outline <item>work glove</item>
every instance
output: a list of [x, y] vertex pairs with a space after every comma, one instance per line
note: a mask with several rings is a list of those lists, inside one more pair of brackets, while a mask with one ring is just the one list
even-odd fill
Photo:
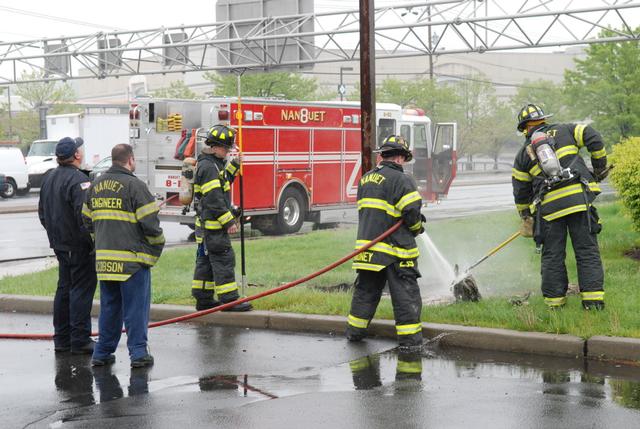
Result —
[[232, 204], [230, 211], [232, 215], [236, 218], [239, 218], [242, 214], [242, 210], [240, 207], [233, 205]]
[[229, 157], [229, 162], [231, 162], [237, 164], [239, 167], [242, 163], [242, 159], [243, 160], [241, 152], [237, 152]]
[[425, 231], [426, 218], [423, 213], [422, 215], [421, 213], [420, 217], [421, 221], [422, 224], [420, 229], [418, 233], [418, 235], [424, 233]]
[[608, 176], [610, 169], [611, 168], [604, 167], [598, 168], [594, 168], [593, 174], [597, 182], [601, 182], [602, 181]]
[[521, 223], [519, 231], [521, 235], [521, 236], [529, 238], [533, 237], [534, 231], [534, 218], [531, 216], [525, 216], [521, 218]]

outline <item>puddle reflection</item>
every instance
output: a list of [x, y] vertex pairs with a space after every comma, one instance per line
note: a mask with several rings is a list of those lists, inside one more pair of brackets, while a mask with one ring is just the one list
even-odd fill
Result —
[[90, 364], [90, 360], [83, 356], [56, 356], [56, 365], [55, 386], [61, 394], [61, 402], [77, 405], [84, 406], [116, 400], [126, 396], [130, 397], [149, 393], [149, 375], [152, 368], [139, 368], [131, 371], [128, 385], [125, 392], [117, 375], [113, 373], [113, 366], [96, 367], [92, 368]]
[[[171, 390], [176, 394], [198, 391], [204, 394], [214, 394], [219, 399], [242, 397], [249, 401], [260, 401], [317, 392], [377, 391], [381, 396], [414, 394], [417, 404], [420, 397], [441, 390], [469, 389], [504, 394], [527, 391], [531, 398], [532, 409], [536, 401], [545, 415], [558, 416], [566, 414], [567, 408], [577, 404], [588, 409], [598, 409], [608, 404], [614, 404], [629, 409], [640, 410], [640, 377], [635, 369], [622, 369], [597, 363], [593, 364], [571, 359], [551, 359], [511, 354], [495, 354], [473, 351], [432, 350], [425, 353], [401, 353], [395, 350], [365, 356], [337, 366], [324, 368], [305, 367], [282, 374], [261, 374], [247, 375], [213, 374], [199, 377], [177, 376], [150, 382], [151, 368], [131, 370], [127, 386], [121, 373], [119, 378], [111, 366], [91, 368], [89, 360], [70, 356], [56, 359], [55, 384], [62, 403], [86, 406], [150, 393], [150, 384], [152, 395], [158, 390]], [[559, 396], [570, 399], [558, 401]]]

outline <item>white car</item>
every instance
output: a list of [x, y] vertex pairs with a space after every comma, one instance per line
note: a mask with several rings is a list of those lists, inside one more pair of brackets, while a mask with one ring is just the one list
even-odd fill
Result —
[[22, 195], [26, 194], [30, 188], [27, 165], [24, 156], [19, 148], [11, 147], [6, 148], [0, 148], [0, 174], [4, 175], [6, 180], [5, 189], [0, 192], [1, 198], [9, 198], [13, 197], [17, 194]]
[[57, 163], [55, 153], [55, 148], [58, 142], [57, 140], [37, 140], [32, 143], [26, 158], [30, 185], [35, 188], [39, 188], [41, 186], [44, 175], [49, 171], [57, 167]]

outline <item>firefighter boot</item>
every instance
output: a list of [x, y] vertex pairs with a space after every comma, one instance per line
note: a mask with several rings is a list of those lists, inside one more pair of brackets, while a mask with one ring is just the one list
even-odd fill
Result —
[[354, 327], [348, 324], [345, 334], [348, 341], [353, 342], [359, 342], [363, 340], [367, 335], [366, 334], [366, 330], [364, 329]]
[[196, 289], [192, 289], [192, 295], [196, 300], [196, 310], [200, 311], [216, 307], [222, 304], [214, 298], [214, 294], [212, 290]]
[[196, 310], [199, 311], [205, 310], [217, 307], [222, 304], [221, 303], [213, 298], [209, 298], [211, 299], [198, 299], [196, 302]]
[[583, 299], [582, 304], [584, 310], [597, 310], [597, 311], [605, 309], [605, 305], [604, 301], [584, 300]]
[[253, 309], [252, 305], [248, 302], [244, 302], [233, 306], [233, 307], [222, 310], [222, 311], [235, 312], [243, 312], [250, 311]]

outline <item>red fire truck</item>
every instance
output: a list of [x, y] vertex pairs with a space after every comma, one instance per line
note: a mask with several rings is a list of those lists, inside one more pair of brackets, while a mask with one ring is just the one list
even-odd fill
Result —
[[[257, 99], [246, 99], [242, 101], [244, 212], [251, 220], [251, 226], [265, 233], [290, 233], [298, 231], [305, 220], [319, 224], [338, 222], [355, 212], [355, 202], [358, 182], [361, 171], [360, 108], [356, 102], [303, 102]], [[167, 200], [180, 192], [182, 162], [173, 158], [183, 128], [196, 133], [196, 156], [202, 148], [207, 129], [213, 124], [224, 123], [237, 128], [237, 98], [217, 98], [204, 101], [143, 98], [132, 101], [130, 113], [130, 141], [134, 148], [137, 164], [136, 174], [147, 183], [159, 200]], [[399, 105], [381, 103], [376, 106], [378, 145], [387, 135], [400, 134], [409, 140], [415, 159], [406, 167], [416, 180], [425, 201], [438, 200], [445, 196], [456, 173], [456, 126], [452, 123], [432, 125], [431, 121], [421, 109], [401, 109]], [[161, 219], [193, 225], [195, 212], [192, 205], [183, 207], [175, 197], [160, 212]], [[239, 189], [237, 180], [233, 190], [233, 200], [238, 205]]]

